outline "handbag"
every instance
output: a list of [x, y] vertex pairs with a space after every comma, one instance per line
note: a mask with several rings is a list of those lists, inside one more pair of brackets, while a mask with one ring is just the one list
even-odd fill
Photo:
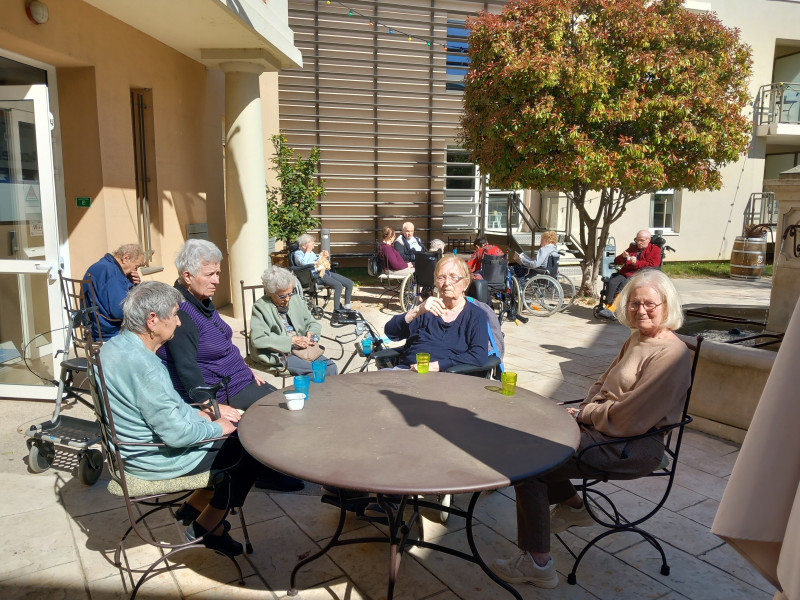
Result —
[[312, 362], [318, 358], [323, 355], [324, 349], [319, 345], [316, 345], [305, 348], [291, 349], [292, 354], [305, 361]]

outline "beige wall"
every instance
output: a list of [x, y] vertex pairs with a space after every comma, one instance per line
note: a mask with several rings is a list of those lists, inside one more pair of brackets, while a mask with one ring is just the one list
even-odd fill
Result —
[[[71, 268], [73, 275], [82, 275], [86, 268], [108, 250], [137, 239], [136, 208], [130, 90], [137, 88], [152, 89], [153, 149], [151, 176], [156, 179], [157, 206], [152, 215], [151, 231], [155, 253], [152, 264], [164, 266], [164, 271], [151, 277], [169, 283], [175, 280], [173, 257], [185, 239], [186, 223], [208, 222], [210, 238], [225, 251], [222, 133], [224, 106], [224, 75], [218, 71], [207, 71], [206, 67], [79, 0], [61, 0], [47, 4], [51, 15], [47, 24], [36, 26], [26, 19], [23, 2], [14, 10], [4, 6], [0, 29], [0, 48], [56, 67], [59, 110]], [[230, 291], [223, 283], [215, 299], [219, 305], [229, 302]], [[76, 196], [91, 196], [91, 208], [76, 208]]]
[[[751, 193], [763, 191], [764, 159], [767, 149], [763, 138], [754, 138], [748, 156], [723, 168], [723, 186], [721, 190], [702, 192], [683, 192], [679, 227], [677, 233], [668, 236], [668, 244], [676, 248], [677, 252], [668, 256], [668, 260], [729, 260], [735, 238], [742, 234], [743, 213]], [[742, 40], [751, 47], [753, 64], [749, 86], [751, 98], [755, 99], [760, 86], [771, 83], [776, 40], [797, 44], [800, 52], [800, 5], [762, 0], [711, 0], [693, 3], [708, 8], [717, 14], [724, 25], [740, 29]], [[625, 214], [611, 229], [618, 246], [631, 240], [637, 230], [647, 226], [649, 219], [649, 197], [642, 197], [634, 202]], [[753, 111], [750, 105], [746, 110], [747, 117], [752, 119]]]

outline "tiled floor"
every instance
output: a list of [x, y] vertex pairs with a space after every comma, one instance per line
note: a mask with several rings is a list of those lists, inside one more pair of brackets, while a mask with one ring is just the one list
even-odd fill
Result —
[[[104, 480], [88, 488], [75, 479], [75, 456], [59, 450], [54, 467], [39, 476], [26, 472], [27, 450], [16, 426], [46, 420], [53, 408], [46, 403], [3, 400], [4, 425], [0, 432], [0, 480], [3, 501], [0, 505], [0, 529], [4, 534], [0, 558], [0, 598], [125, 598], [128, 594], [112, 561], [115, 544], [127, 525], [122, 503], [105, 491]], [[567, 585], [563, 577], [572, 561], [553, 537], [553, 553], [562, 576], [560, 587], [548, 591], [525, 585], [517, 587], [524, 599], [611, 598], [706, 599], [770, 598], [775, 590], [709, 529], [738, 452], [738, 446], [695, 432], [687, 433], [674, 488], [665, 507], [647, 526], [663, 540], [672, 571], [669, 577], [659, 575], [660, 562], [654, 549], [630, 534], [611, 537], [583, 560], [575, 587]], [[292, 566], [302, 557], [322, 546], [335, 530], [337, 511], [321, 502], [319, 486], [309, 485], [302, 494], [252, 492], [244, 508], [255, 553], [239, 559], [247, 586], [238, 587], [232, 566], [211, 553], [198, 551], [144, 585], [140, 598], [285, 598]], [[579, 398], [613, 358], [628, 333], [622, 326], [592, 320], [590, 308], [574, 307], [565, 312], [518, 326], [505, 324], [507, 369], [518, 371], [520, 385], [556, 400]], [[338, 547], [299, 573], [300, 599], [350, 600], [386, 598], [387, 547], [375, 544]], [[403, 559], [395, 595], [396, 599], [500, 599], [511, 598], [475, 566], [443, 554], [413, 548]], [[515, 509], [512, 488], [484, 494], [476, 510], [475, 539], [486, 561], [515, 552]], [[769, 280], [753, 283], [692, 280], [678, 283], [686, 302], [768, 304]], [[465, 545], [464, 521], [452, 516], [444, 526], [434, 515], [426, 515], [425, 537], [460, 548]], [[632, 481], [606, 487], [625, 506], [648, 506], [653, 482]], [[397, 308], [375, 303], [373, 289], [358, 291], [353, 302], [379, 328]], [[352, 328], [328, 329], [324, 333], [344, 336], [345, 354], [338, 362], [343, 366], [352, 348]], [[593, 528], [572, 528], [563, 538], [576, 547], [593, 532]], [[360, 535], [377, 527], [348, 516], [346, 533]], [[149, 563], [155, 555], [151, 547], [139, 546], [132, 553], [134, 560]], [[181, 533], [173, 523], [163, 522], [163, 536], [174, 539]], [[456, 503], [464, 507], [467, 497], [457, 496]], [[330, 348], [329, 355], [338, 356], [338, 349]]]

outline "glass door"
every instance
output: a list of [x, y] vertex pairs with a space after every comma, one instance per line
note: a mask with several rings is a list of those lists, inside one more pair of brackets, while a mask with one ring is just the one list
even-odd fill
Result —
[[0, 397], [23, 398], [54, 398], [56, 389], [52, 381], [58, 377], [59, 351], [63, 349], [65, 340], [65, 319], [58, 278], [58, 236], [55, 185], [51, 140], [51, 118], [46, 84], [26, 86], [0, 86], [0, 307]]

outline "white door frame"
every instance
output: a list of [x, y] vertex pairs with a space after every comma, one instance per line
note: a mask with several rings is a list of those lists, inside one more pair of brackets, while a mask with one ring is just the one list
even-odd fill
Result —
[[[44, 83], [27, 86], [0, 86], [0, 101], [11, 101], [30, 100], [33, 104], [39, 179], [39, 187], [44, 245], [44, 257], [36, 257], [32, 259], [0, 260], [0, 273], [47, 277], [48, 303], [53, 345], [56, 349], [63, 347], [63, 329], [66, 325], [58, 275], [61, 259], [59, 232], [64, 223], [59, 224], [59, 214], [56, 190], [56, 172], [54, 167], [51, 131], [53, 119], [50, 109], [48, 87]], [[56, 390], [55, 386], [0, 383], [0, 397], [54, 399]], [[52, 356], [53, 373], [57, 375], [60, 370], [60, 357]]]

